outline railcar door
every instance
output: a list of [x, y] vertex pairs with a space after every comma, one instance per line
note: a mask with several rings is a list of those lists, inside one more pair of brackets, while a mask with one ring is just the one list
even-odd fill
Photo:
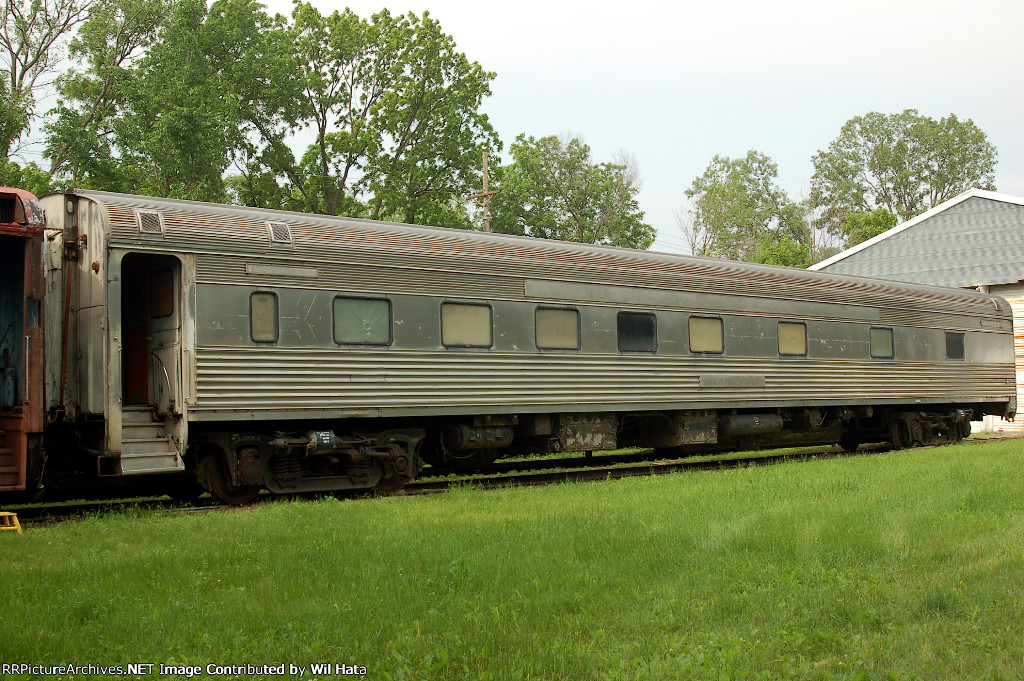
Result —
[[33, 195], [21, 190], [0, 188], [0, 490], [25, 490], [29, 470], [40, 466], [43, 419], [43, 356], [41, 318], [43, 289], [42, 256], [44, 218], [41, 208]]
[[183, 470], [181, 451], [184, 435], [181, 361], [182, 341], [181, 262], [173, 256], [130, 252], [121, 259], [121, 353], [122, 411], [121, 472], [127, 474]]

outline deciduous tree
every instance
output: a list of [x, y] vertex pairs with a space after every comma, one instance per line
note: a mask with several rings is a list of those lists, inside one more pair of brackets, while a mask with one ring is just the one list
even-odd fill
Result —
[[635, 162], [628, 155], [611, 162], [598, 163], [593, 160], [589, 146], [577, 137], [562, 139], [552, 136], [537, 139], [520, 134], [510, 149], [513, 162], [496, 170], [496, 181], [501, 190], [492, 203], [492, 229], [498, 232], [596, 244], [606, 244], [643, 249], [649, 248], [654, 239], [654, 229], [644, 221], [636, 199], [640, 186]]
[[792, 266], [808, 266], [810, 256], [810, 233], [799, 208], [776, 183], [777, 166], [769, 157], [752, 149], [744, 158], [714, 157], [702, 176], [697, 178], [686, 192], [692, 206], [689, 217], [680, 222], [696, 255]]
[[54, 111], [55, 117], [47, 126], [47, 151], [51, 172], [69, 185], [100, 188], [113, 191], [134, 191], [136, 182], [130, 166], [122, 167], [119, 146], [123, 143], [118, 134], [124, 135], [122, 119], [129, 107], [130, 93], [142, 75], [136, 71], [138, 62], [153, 43], [171, 10], [170, 0], [110, 0], [94, 5], [70, 47], [70, 55], [78, 63], [57, 80], [60, 99]]
[[879, 206], [902, 220], [908, 219], [973, 187], [992, 189], [997, 151], [978, 126], [970, 119], [961, 121], [954, 114], [936, 121], [910, 109], [890, 115], [874, 112], [849, 119], [827, 150], [818, 152], [813, 158], [815, 170], [812, 180], [811, 203], [822, 211], [821, 220], [828, 229], [840, 233], [847, 214], [852, 211], [870, 212]]
[[270, 128], [263, 119], [277, 115], [273, 97], [289, 90], [288, 70], [273, 68], [280, 63], [283, 19], [270, 18], [256, 0], [217, 0], [208, 9], [204, 0], [131, 0], [126, 3], [101, 6], [86, 25], [74, 47], [85, 68], [72, 73], [61, 81], [62, 103], [52, 126], [48, 152], [55, 169], [74, 183], [146, 194], [215, 201], [228, 198], [222, 176], [232, 159], [250, 156], [257, 124]]
[[487, 117], [480, 110], [484, 97], [491, 95], [490, 82], [496, 76], [457, 51], [454, 39], [442, 31], [440, 25], [425, 12], [423, 16], [407, 15], [399, 22], [397, 38], [403, 46], [397, 57], [401, 67], [395, 75], [393, 86], [387, 89], [382, 97], [378, 120], [382, 143], [367, 168], [368, 189], [372, 192], [371, 217], [432, 224], [449, 224], [465, 215], [464, 197], [471, 193], [480, 172], [482, 151], [501, 147]]
[[847, 247], [853, 246], [868, 240], [883, 233], [897, 225], [899, 221], [897, 217], [884, 208], [878, 207], [871, 212], [861, 211], [851, 211], [847, 213], [843, 225], [843, 231], [847, 238], [846, 243]]
[[283, 178], [289, 188], [287, 202], [303, 210], [451, 226], [471, 226], [464, 201], [478, 177], [482, 150], [500, 145], [486, 116], [479, 109], [494, 76], [456, 50], [455, 43], [427, 13], [392, 16], [386, 9], [366, 21], [348, 10], [324, 16], [309, 3], [297, 3], [290, 28], [301, 92], [285, 110], [284, 119], [313, 133], [313, 141], [296, 160], [282, 139], [263, 134], [266, 146], [245, 170], [252, 197], [283, 198], [271, 190], [270, 178]]
[[18, 141], [29, 129], [36, 116], [37, 91], [61, 60], [63, 43], [86, 17], [94, 0], [6, 0], [0, 8], [0, 67], [5, 84], [0, 91], [0, 103], [5, 111], [0, 116], [0, 158], [6, 159], [13, 151]]
[[28, 163], [23, 166], [13, 161], [7, 160], [0, 160], [0, 186], [16, 187], [27, 190], [38, 197], [53, 191], [50, 173], [34, 163]]

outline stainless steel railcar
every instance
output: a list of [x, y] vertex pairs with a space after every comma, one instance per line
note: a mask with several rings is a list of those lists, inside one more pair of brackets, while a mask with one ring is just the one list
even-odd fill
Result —
[[0, 190], [3, 274], [3, 396], [0, 491], [147, 477], [169, 491], [192, 479], [227, 502], [244, 503], [263, 488], [278, 492], [400, 487], [429, 464], [474, 466], [507, 452], [603, 450], [629, 445], [698, 451], [788, 443], [890, 441], [895, 445], [956, 441], [969, 432], [968, 419], [985, 414], [1012, 416], [1016, 407], [1011, 312], [1003, 300], [976, 292], [906, 285], [788, 269], [471, 232], [78, 190], [34, 200], [23, 192]]

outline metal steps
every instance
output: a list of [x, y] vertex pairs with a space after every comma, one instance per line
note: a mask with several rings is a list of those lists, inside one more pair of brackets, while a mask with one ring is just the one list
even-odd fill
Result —
[[156, 417], [152, 409], [145, 407], [128, 407], [122, 411], [121, 472], [127, 475], [133, 474], [180, 471], [185, 468], [173, 436], [166, 433], [164, 421]]

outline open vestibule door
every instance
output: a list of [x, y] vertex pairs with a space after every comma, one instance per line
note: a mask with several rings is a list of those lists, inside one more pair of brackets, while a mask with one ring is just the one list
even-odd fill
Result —
[[37, 200], [32, 194], [19, 189], [0, 188], [0, 491], [22, 490], [41, 464], [44, 399], [42, 312], [44, 286], [42, 264], [43, 240], [45, 218]]
[[182, 446], [185, 426], [182, 384], [182, 263], [174, 256], [143, 253], [126, 253], [120, 261], [121, 360], [121, 474], [166, 472], [183, 470]]

